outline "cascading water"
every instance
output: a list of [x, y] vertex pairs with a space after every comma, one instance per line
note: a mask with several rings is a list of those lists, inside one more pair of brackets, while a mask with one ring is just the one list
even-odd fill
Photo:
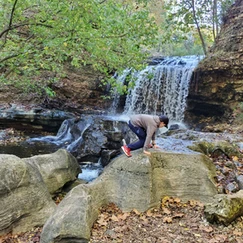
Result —
[[[124, 111], [122, 116], [114, 116], [114, 119], [118, 119], [120, 121], [128, 121], [128, 115], [132, 113], [140, 113], [155, 114], [162, 113], [168, 115], [170, 119], [179, 122], [183, 121], [189, 83], [193, 70], [201, 59], [195, 57], [184, 57], [164, 58], [159, 64], [147, 66], [145, 69], [140, 72], [133, 73], [132, 79], [135, 79], [135, 85], [133, 89], [130, 89], [126, 98]], [[60, 147], [65, 148], [73, 154], [80, 153], [79, 149], [85, 142], [83, 138], [84, 132], [91, 129], [94, 138], [101, 139], [101, 142], [106, 143], [101, 133], [95, 127], [92, 131], [94, 124], [93, 117], [86, 116], [77, 123], [76, 119], [69, 119], [64, 121], [56, 136], [48, 136], [40, 138], [33, 138], [27, 141], [31, 143], [38, 142], [44, 142], [56, 145], [55, 150]], [[98, 163], [94, 163], [87, 157], [87, 161], [83, 161], [82, 168], [83, 172], [79, 176], [80, 179], [91, 181], [99, 175], [103, 169], [99, 159]], [[159, 138], [158, 136], [157, 144], [166, 150], [175, 150], [184, 149], [185, 141], [171, 140], [168, 141], [167, 138]], [[126, 77], [131, 74], [131, 70], [127, 69], [118, 79], [119, 84], [126, 83]], [[114, 102], [112, 108], [114, 115], [118, 115], [114, 111], [118, 106], [120, 97], [117, 94], [114, 98]], [[117, 132], [112, 130], [112, 137]], [[83, 151], [86, 151], [84, 146]]]
[[[183, 57], [166, 57], [157, 65], [150, 65], [140, 72], [135, 72], [132, 74], [135, 81], [135, 86], [128, 92], [123, 113], [128, 115], [136, 113], [153, 114], [157, 114], [159, 113], [166, 114], [172, 121], [183, 122], [186, 104], [186, 100], [188, 93], [189, 83], [194, 69], [202, 58], [203, 57], [191, 56], [185, 56]], [[125, 82], [125, 74], [119, 78], [119, 82]], [[117, 102], [117, 98], [114, 102]]]

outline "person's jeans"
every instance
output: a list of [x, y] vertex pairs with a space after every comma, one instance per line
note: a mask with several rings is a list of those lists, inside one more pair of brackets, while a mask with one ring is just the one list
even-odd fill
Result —
[[136, 134], [139, 139], [137, 142], [133, 143], [128, 145], [128, 148], [132, 149], [130, 150], [135, 150], [143, 147], [146, 139], [146, 134], [147, 136], [145, 129], [141, 127], [137, 127], [133, 126], [133, 124], [129, 121], [128, 125], [131, 130]]

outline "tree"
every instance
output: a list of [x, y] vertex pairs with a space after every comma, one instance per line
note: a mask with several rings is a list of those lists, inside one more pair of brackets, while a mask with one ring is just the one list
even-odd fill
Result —
[[173, 30], [173, 31], [167, 33], [166, 38], [168, 41], [168, 35], [172, 38], [180, 33], [179, 38], [187, 38], [188, 33], [192, 33], [196, 30], [201, 42], [202, 47], [204, 55], [207, 55], [207, 50], [209, 45], [213, 43], [217, 36], [219, 32], [222, 21], [222, 17], [225, 12], [233, 2], [232, 0], [171, 0], [173, 1], [168, 1], [166, 6], [167, 12], [166, 11], [167, 17], [167, 24], [165, 28]]
[[[46, 87], [49, 83], [58, 79], [63, 73], [62, 67], [65, 62], [70, 62], [73, 66], [78, 67], [85, 65], [92, 65], [93, 68], [107, 74], [113, 71], [123, 70], [128, 67], [133, 67], [138, 69], [144, 61], [147, 54], [144, 50], [144, 47], [153, 46], [156, 41], [157, 28], [153, 18], [149, 17], [149, 12], [146, 8], [146, 1], [88, 0], [7, 0], [0, 0], [0, 25], [2, 29], [0, 32], [0, 51], [1, 55], [0, 62], [1, 82], [6, 85], [11, 82], [22, 87], [34, 88], [38, 87]], [[48, 78], [39, 80], [33, 78], [44, 72], [49, 72]]]

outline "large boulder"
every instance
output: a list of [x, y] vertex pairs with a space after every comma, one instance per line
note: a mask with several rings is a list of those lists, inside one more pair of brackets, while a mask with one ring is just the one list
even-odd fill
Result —
[[242, 153], [240, 153], [239, 148], [239, 147], [237, 144], [223, 140], [219, 140], [215, 139], [215, 140], [211, 142], [207, 141], [202, 141], [194, 142], [194, 144], [188, 147], [193, 150], [204, 154], [209, 156], [209, 155], [213, 156], [219, 154], [225, 154], [228, 158], [232, 158], [234, 156], [242, 157]]
[[216, 194], [217, 192], [214, 180], [215, 174], [215, 168], [211, 160], [203, 154], [196, 153], [186, 154], [179, 153], [157, 152], [154, 151], [151, 157], [145, 156], [141, 150], [133, 151], [133, 157], [128, 158], [124, 155], [119, 156], [110, 163], [99, 177], [91, 183], [75, 187], [64, 199], [59, 205], [53, 215], [49, 218], [44, 226], [41, 236], [41, 243], [53, 243], [60, 242], [64, 243], [75, 242], [83, 243], [89, 241], [91, 227], [98, 216], [98, 211], [99, 207], [108, 203], [112, 202], [119, 206], [123, 211], [130, 211], [134, 209], [141, 211], [145, 211], [149, 208], [159, 204], [162, 196], [177, 196], [184, 200], [194, 199], [206, 202]]
[[39, 138], [34, 138], [27, 140], [32, 146], [36, 143], [38, 146], [41, 143], [45, 142], [46, 144], [53, 145], [67, 149], [80, 163], [89, 161], [95, 163], [100, 162], [104, 166], [108, 164], [112, 158], [120, 154], [121, 141], [124, 139], [129, 143], [133, 138], [137, 139], [136, 135], [129, 129], [127, 122], [129, 118], [125, 116], [117, 120], [109, 116], [86, 115], [79, 118], [72, 119], [68, 119], [63, 122], [56, 136], [47, 136]]
[[50, 193], [53, 194], [59, 190], [68, 182], [75, 181], [79, 173], [81, 173], [81, 169], [77, 161], [67, 150], [63, 149], [59, 149], [57, 152], [50, 154], [39, 155], [28, 158], [23, 159], [26, 163], [36, 167], [39, 171]]
[[87, 243], [90, 236], [91, 227], [98, 216], [98, 210], [101, 205], [105, 205], [108, 201], [105, 196], [105, 190], [104, 186], [107, 186], [106, 183], [95, 183], [95, 185], [91, 186], [89, 184], [85, 184], [77, 186], [68, 194], [58, 206], [57, 210], [51, 216], [46, 222], [42, 231], [41, 242], [44, 243], [54, 242], [81, 243]]
[[35, 226], [43, 226], [46, 221], [56, 208], [56, 205], [52, 199], [51, 194], [56, 192], [60, 189], [67, 183], [75, 180], [81, 171], [80, 167], [75, 158], [63, 148], [54, 153], [30, 157], [30, 158], [21, 159], [13, 155], [0, 154], [0, 176], [1, 180], [0, 187], [0, 198], [1, 202], [0, 211], [0, 235], [10, 232], [14, 233], [27, 231], [31, 229]]
[[54, 210], [56, 206], [51, 197], [39, 171], [36, 167], [28, 163], [13, 155], [6, 155], [2, 154], [0, 157], [0, 176], [1, 180], [0, 187], [0, 199], [1, 203], [0, 208], [0, 235], [5, 234], [12, 231], [13, 233], [24, 232], [35, 226], [40, 226], [44, 224], [47, 219]]

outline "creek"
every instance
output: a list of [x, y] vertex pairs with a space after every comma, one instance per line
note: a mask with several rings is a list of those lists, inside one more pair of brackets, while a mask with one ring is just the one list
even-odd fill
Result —
[[[53, 135], [33, 137], [19, 143], [0, 147], [0, 153], [14, 154], [22, 158], [40, 154], [55, 152], [58, 148], [65, 148], [77, 158], [82, 168], [82, 172], [78, 178], [88, 181], [92, 181], [102, 172], [104, 165], [100, 156], [105, 150], [116, 151], [111, 157], [111, 152], [107, 152], [105, 156], [109, 155], [111, 159], [120, 154], [120, 149], [122, 137], [116, 137], [119, 132], [124, 130], [130, 114], [138, 113], [157, 114], [166, 114], [170, 119], [169, 130], [165, 129], [161, 131], [157, 136], [157, 144], [160, 146], [161, 150], [186, 153], [195, 153], [187, 147], [200, 140], [215, 140], [220, 139], [230, 141], [237, 141], [230, 135], [203, 133], [189, 130], [183, 122], [186, 103], [191, 76], [201, 57], [191, 56], [185, 57], [173, 57], [163, 58], [155, 64], [148, 65], [145, 69], [139, 72], [131, 72], [131, 70], [125, 70], [123, 75], [117, 77], [117, 82], [126, 83], [126, 78], [131, 74], [132, 80], [136, 80], [134, 88], [129, 90], [124, 103], [122, 103], [120, 94], [114, 94], [113, 104], [106, 115], [82, 115], [78, 121], [74, 119], [65, 119], [57, 133]], [[110, 131], [107, 137], [103, 137], [106, 132]], [[113, 141], [109, 143], [108, 139]], [[118, 109], [122, 106], [122, 110]], [[92, 136], [93, 140], [89, 140]]]

